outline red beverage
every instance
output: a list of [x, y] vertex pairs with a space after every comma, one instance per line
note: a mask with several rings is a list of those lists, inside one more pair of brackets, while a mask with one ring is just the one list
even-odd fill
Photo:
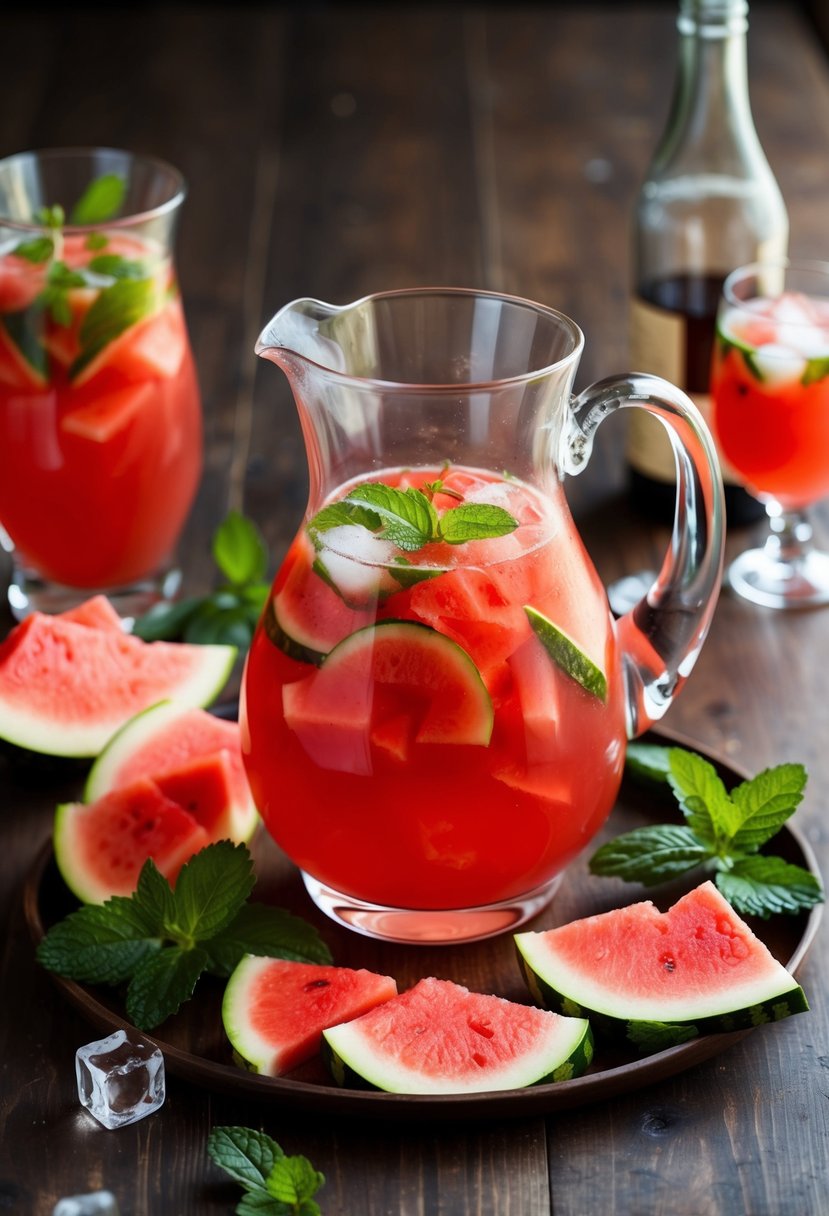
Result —
[[712, 367], [713, 423], [722, 452], [758, 497], [777, 501], [784, 509], [796, 509], [814, 503], [829, 493], [829, 301], [789, 292], [772, 299], [756, 297], [721, 314]]
[[[0, 259], [0, 520], [22, 562], [50, 581], [78, 588], [105, 588], [125, 585], [157, 571], [173, 550], [193, 500], [201, 470], [201, 420], [199, 390], [170, 255], [147, 240], [104, 230], [88, 234], [58, 234], [53, 256], [40, 261], [20, 254], [15, 241]], [[56, 279], [54, 265], [59, 261], [64, 279]]]
[[[243, 747], [254, 797], [272, 837], [308, 875], [353, 899], [412, 909], [468, 908], [513, 899], [550, 882], [592, 838], [610, 811], [622, 775], [625, 732], [624, 689], [612, 620], [557, 483], [549, 495], [488, 471], [457, 467], [383, 471], [373, 479], [395, 489], [440, 487], [430, 500], [442, 522], [461, 504], [493, 504], [510, 513], [516, 526], [506, 535], [451, 544], [441, 539], [406, 551], [350, 521], [323, 532], [300, 531], [280, 571], [248, 658], [242, 702]], [[556, 661], [538, 635], [527, 607], [567, 636]], [[584, 670], [607, 678], [603, 695]], [[356, 483], [350, 483], [329, 498], [338, 504]], [[573, 674], [582, 657], [582, 682]]]

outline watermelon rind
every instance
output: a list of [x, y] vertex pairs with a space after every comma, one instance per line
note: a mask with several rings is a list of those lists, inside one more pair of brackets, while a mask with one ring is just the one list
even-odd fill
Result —
[[[62, 683], [53, 711], [43, 702], [50, 687], [50, 668], [47, 660], [43, 663], [34, 706], [30, 686], [23, 682], [4, 680], [3, 667], [0, 663], [0, 738], [20, 748], [45, 755], [67, 757], [95, 757], [127, 719], [161, 699], [168, 698], [193, 707], [203, 707], [212, 703], [227, 683], [237, 656], [236, 647], [217, 644], [187, 647], [192, 666], [186, 676], [164, 686], [162, 681], [155, 681], [152, 694], [144, 704], [132, 685], [130, 664], [126, 662], [121, 672], [114, 663], [111, 685], [103, 688], [95, 712], [78, 713], [73, 710], [73, 688], [83, 698], [89, 662], [95, 662], [94, 655], [87, 660], [83, 656], [81, 635], [100, 632], [69, 624], [64, 628], [77, 630], [74, 636], [79, 643], [78, 658], [72, 670], [64, 662], [61, 673]], [[166, 647], [184, 645], [178, 643], [141, 643], [147, 646]], [[111, 691], [112, 702], [108, 703], [107, 696]]]
[[361, 1017], [323, 1031], [323, 1056], [337, 1085], [381, 1090], [394, 1093], [438, 1095], [503, 1091], [573, 1079], [588, 1069], [593, 1057], [593, 1036], [587, 1019], [558, 1016], [495, 996], [471, 992], [461, 985], [430, 977]]
[[[171, 744], [176, 739], [177, 728], [186, 724], [193, 711], [201, 708], [166, 700], [151, 706], [126, 721], [108, 741], [90, 768], [83, 792], [83, 801], [92, 803], [120, 783], [119, 775], [129, 761], [158, 738]], [[246, 785], [246, 797], [233, 805], [231, 815], [232, 839], [237, 842], [248, 842], [252, 837], [260, 820], [252, 795]], [[162, 767], [153, 772], [148, 770], [140, 775], [151, 778], [166, 770]], [[189, 752], [184, 759], [188, 760], [203, 756], [204, 752]], [[178, 760], [171, 757], [170, 768], [178, 767]]]
[[[726, 979], [674, 960], [669, 971], [677, 976], [676, 991], [665, 996], [643, 996], [632, 987], [624, 992], [619, 969], [625, 965], [617, 956], [609, 966], [604, 945], [597, 937], [593, 949], [586, 932], [578, 963], [556, 950], [556, 930], [522, 932], [514, 935], [519, 964], [532, 997], [544, 1008], [570, 1016], [588, 1017], [598, 1039], [627, 1041], [643, 1054], [674, 1046], [707, 1033], [721, 1033], [748, 1029], [809, 1010], [803, 990], [788, 970], [772, 956], [709, 881], [698, 888], [740, 934], [763, 964], [764, 975], [741, 979], [738, 965], [731, 965]], [[616, 914], [610, 911], [573, 924], [588, 927]], [[634, 930], [620, 952], [629, 949], [633, 959], [637, 949]], [[636, 907], [654, 908], [650, 901]], [[694, 890], [684, 899], [694, 898]]]
[[[222, 1022], [237, 1064], [253, 1072], [270, 1076], [280, 1076], [320, 1053], [322, 1029], [358, 1016], [397, 994], [397, 983], [390, 977], [365, 970], [246, 955], [235, 968], [228, 981], [222, 1003]], [[273, 1003], [272, 1021], [266, 1034], [265, 1025], [256, 1025], [252, 1007], [258, 998]]]

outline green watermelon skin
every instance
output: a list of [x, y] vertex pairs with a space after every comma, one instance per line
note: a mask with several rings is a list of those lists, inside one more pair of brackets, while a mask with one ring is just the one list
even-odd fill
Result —
[[111, 791], [93, 804], [64, 803], [56, 809], [53, 839], [56, 862], [66, 884], [82, 903], [103, 903], [114, 895], [129, 896], [135, 889], [141, 868], [149, 856], [162, 874], [173, 885], [180, 870], [191, 856], [210, 842], [206, 830], [183, 807], [169, 798], [150, 780], [140, 780], [126, 787]]
[[80, 615], [76, 611], [66, 617], [34, 613], [17, 625], [0, 645], [0, 738], [23, 749], [51, 756], [96, 757], [113, 734], [129, 718], [159, 701], [171, 698], [185, 705], [200, 706], [212, 703], [226, 683], [238, 652], [231, 646], [202, 646], [162, 642], [146, 643], [116, 627], [99, 608], [88, 605]]
[[247, 955], [240, 961], [228, 981], [222, 1005], [222, 1022], [238, 1063], [251, 1071], [271, 1076], [284, 1075], [319, 1053], [324, 1028], [362, 1015], [375, 1006], [397, 995], [397, 984], [393, 978], [365, 970]]
[[593, 1037], [586, 1019], [564, 1017], [490, 995], [471, 992], [461, 985], [430, 977], [360, 1018], [323, 1031], [323, 1057], [337, 1085], [399, 1093], [439, 1094], [501, 1091], [573, 1079], [585, 1072], [593, 1059]]
[[[735, 912], [710, 881], [688, 893], [665, 914], [658, 913], [650, 901], [584, 919], [553, 930], [514, 934], [519, 964], [532, 997], [544, 1008], [570, 1016], [587, 1017], [599, 1041], [626, 1041], [644, 1055], [686, 1042], [704, 1034], [746, 1030], [809, 1010], [804, 991]], [[610, 980], [602, 993], [602, 978], [612, 966], [614, 976], [628, 967], [631, 975], [641, 965], [650, 943], [662, 952], [652, 960], [670, 992], [670, 999], [627, 992]], [[722, 951], [720, 960], [705, 958], [705, 949], [718, 933], [728, 941], [740, 942], [739, 959]], [[696, 924], [693, 941], [684, 942], [670, 935], [671, 920]], [[637, 942], [637, 919], [654, 932], [655, 942]], [[750, 959], [754, 973], [747, 984], [740, 973]], [[687, 1017], [682, 1012], [682, 983], [687, 990]], [[582, 977], [572, 960], [581, 959]], [[586, 961], [596, 959], [593, 969]]]

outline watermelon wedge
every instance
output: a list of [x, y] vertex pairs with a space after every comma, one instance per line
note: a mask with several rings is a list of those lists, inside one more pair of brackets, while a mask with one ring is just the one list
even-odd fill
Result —
[[185, 861], [211, 841], [208, 833], [188, 811], [168, 797], [150, 780], [141, 780], [129, 786], [110, 792], [93, 804], [69, 803], [60, 805], [56, 810], [53, 841], [55, 858], [64, 881], [77, 898], [85, 903], [101, 903], [115, 895], [129, 896], [135, 889], [140, 871], [147, 858], [151, 857], [160, 871], [173, 884]]
[[644, 1052], [658, 1050], [708, 1032], [733, 1031], [780, 1019], [809, 1009], [804, 993], [793, 977], [744, 923], [709, 880], [685, 895], [664, 914], [650, 900], [590, 917], [544, 932], [525, 932], [514, 935], [520, 963], [532, 995], [546, 1008], [589, 1017], [597, 1033], [626, 1038]]
[[259, 822], [246, 776], [241, 751], [238, 722], [221, 719], [202, 709], [166, 701], [150, 707], [129, 720], [113, 735], [91, 767], [84, 791], [84, 802], [93, 802], [108, 792], [143, 778], [151, 778], [170, 796], [185, 806], [190, 806], [197, 819], [210, 833], [212, 839], [249, 840]]
[[365, 970], [303, 963], [248, 955], [238, 965], [228, 981], [222, 1007], [223, 1024], [238, 1061], [250, 1070], [270, 1076], [280, 1076], [316, 1055], [320, 1051], [322, 1031], [330, 1026], [350, 1020], [398, 994], [395, 979]]
[[333, 1076], [339, 1084], [356, 1084], [391, 1092], [417, 1094], [472, 1093], [525, 1087], [534, 1084], [568, 1079], [580, 1075], [592, 1060], [592, 1038], [588, 1022], [582, 1018], [564, 1017], [494, 996], [475, 993], [450, 981], [428, 978], [355, 1020], [323, 1030], [324, 1054]]
[[34, 613], [13, 629], [0, 646], [0, 738], [31, 751], [54, 756], [96, 756], [119, 727], [140, 711], [161, 700], [174, 699], [187, 706], [202, 706], [214, 700], [226, 682], [237, 653], [234, 647], [159, 642], [147, 643], [107, 624], [100, 628], [57, 616]]

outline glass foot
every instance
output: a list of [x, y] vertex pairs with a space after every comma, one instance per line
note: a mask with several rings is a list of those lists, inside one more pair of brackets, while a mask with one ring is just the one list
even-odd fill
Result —
[[759, 605], [779, 609], [798, 609], [815, 607], [829, 603], [829, 554], [810, 549], [792, 560], [775, 559], [766, 548], [748, 550], [734, 560], [727, 572], [727, 582], [737, 594]]
[[15, 562], [7, 591], [8, 604], [15, 620], [21, 621], [34, 612], [57, 614], [71, 609], [98, 594], [104, 594], [110, 601], [127, 628], [156, 602], [173, 599], [181, 586], [181, 571], [177, 569], [165, 569], [157, 574], [120, 588], [76, 588], [50, 582]]
[[352, 930], [372, 938], [405, 944], [422, 945], [460, 944], [483, 939], [514, 929], [539, 913], [551, 900], [561, 880], [561, 876], [527, 894], [515, 899], [471, 908], [440, 910], [413, 910], [372, 904], [340, 893], [303, 872], [302, 877], [309, 894], [316, 905], [331, 919]]

